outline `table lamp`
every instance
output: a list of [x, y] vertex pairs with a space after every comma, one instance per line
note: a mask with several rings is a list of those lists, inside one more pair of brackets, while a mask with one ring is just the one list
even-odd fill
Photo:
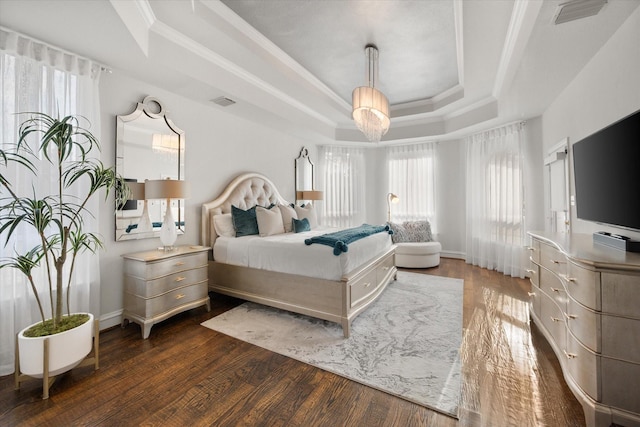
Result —
[[171, 199], [184, 199], [188, 197], [188, 187], [186, 182], [182, 180], [166, 179], [160, 180], [149, 180], [145, 181], [145, 195], [146, 199], [166, 199], [166, 211], [163, 220], [160, 232], [160, 239], [163, 245], [165, 251], [173, 249], [173, 246], [177, 238], [177, 230], [175, 220], [173, 217], [171, 206]]

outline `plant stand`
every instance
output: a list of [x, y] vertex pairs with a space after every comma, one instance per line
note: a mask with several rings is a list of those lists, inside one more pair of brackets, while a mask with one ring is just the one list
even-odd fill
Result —
[[[49, 376], [49, 338], [45, 338], [43, 344], [43, 373], [42, 377], [43, 387], [43, 400], [49, 398], [49, 390], [58, 376]], [[93, 347], [94, 353], [93, 357], [88, 357], [83, 360], [77, 365], [74, 367], [80, 367], [94, 365], [94, 370], [99, 370], [99, 321], [97, 318], [94, 322], [94, 345]], [[15, 356], [15, 371], [14, 375], [15, 381], [15, 390], [20, 390], [20, 383], [36, 377], [34, 377], [21, 373], [20, 368], [20, 363], [18, 339], [16, 335]]]

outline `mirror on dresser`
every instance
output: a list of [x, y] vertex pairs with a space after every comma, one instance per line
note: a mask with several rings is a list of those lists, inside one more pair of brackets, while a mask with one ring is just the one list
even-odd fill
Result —
[[[184, 180], [185, 133], [168, 118], [164, 107], [158, 99], [148, 95], [142, 102], [138, 102], [134, 111], [130, 114], [117, 116], [116, 143], [116, 170], [130, 185], [133, 197], [123, 206], [118, 206], [116, 211], [115, 236], [116, 241], [159, 237], [160, 230], [167, 201], [158, 199], [144, 200], [144, 180], [173, 179]], [[185, 229], [184, 212], [184, 202], [180, 200], [170, 200], [172, 211], [177, 224], [178, 233], [183, 234]]]

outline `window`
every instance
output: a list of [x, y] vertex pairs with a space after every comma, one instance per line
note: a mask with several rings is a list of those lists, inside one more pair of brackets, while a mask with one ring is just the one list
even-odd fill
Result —
[[324, 189], [324, 198], [322, 202], [322, 216], [321, 220], [323, 225], [334, 227], [349, 227], [361, 225], [365, 220], [365, 161], [364, 148], [350, 147], [319, 146], [319, 188]]
[[400, 197], [398, 203], [391, 204], [391, 221], [398, 222], [417, 220], [426, 220], [430, 222], [433, 234], [437, 233], [436, 212], [436, 143], [425, 143], [414, 145], [389, 147], [386, 152], [388, 171], [388, 191]]
[[524, 188], [521, 150], [525, 142], [524, 123], [517, 123], [474, 135], [466, 138], [467, 153], [466, 262], [482, 267], [499, 271], [515, 277], [524, 277], [526, 262], [524, 247], [524, 238], [525, 228], [523, 212]]

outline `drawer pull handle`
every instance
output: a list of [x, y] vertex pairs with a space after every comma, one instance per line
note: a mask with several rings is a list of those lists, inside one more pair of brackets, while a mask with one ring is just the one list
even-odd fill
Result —
[[176, 266], [180, 266], [185, 265], [185, 262], [184, 262], [178, 261], [180, 262], [177, 262], [173, 265]]
[[536, 250], [535, 249], [534, 247], [529, 247], [531, 246], [527, 247], [527, 250], [532, 251], [532, 252]]
[[526, 272], [530, 274], [534, 274], [536, 273], [535, 270], [529, 269], [527, 269]]
[[559, 261], [552, 259], [550, 261], [555, 264], [557, 265], [558, 264], [565, 264], [567, 263], [563, 261]]
[[569, 282], [575, 283], [576, 282], [576, 278], [570, 277], [568, 275], [564, 274], [560, 274], [559, 276], [566, 281]]
[[577, 319], [577, 315], [571, 314], [564, 313], [566, 314], [564, 315], [568, 318], [566, 319]]
[[551, 289], [550, 287], [551, 291], [558, 293], [560, 292], [560, 289], [558, 288], [551, 287]]
[[365, 283], [364, 283], [363, 287], [366, 288], [370, 287], [371, 286], [371, 282], [367, 282]]
[[178, 277], [175, 280], [175, 282], [180, 282], [186, 279], [186, 277], [180, 277], [182, 276]]
[[534, 292], [528, 292], [528, 296], [531, 297], [536, 295], [536, 293]]
[[389, 270], [390, 267], [388, 266], [384, 266], [386, 267], [383, 267], [384, 272], [385, 271]]
[[565, 355], [567, 358], [568, 359], [573, 359], [577, 357], [577, 355], [573, 353], [569, 353], [565, 350], [563, 350]]
[[559, 318], [555, 318], [557, 317], [550, 316], [551, 320], [554, 322], [559, 322], [562, 320]]
[[183, 294], [177, 294], [175, 297], [176, 300], [178, 300], [183, 298], [187, 295]]

